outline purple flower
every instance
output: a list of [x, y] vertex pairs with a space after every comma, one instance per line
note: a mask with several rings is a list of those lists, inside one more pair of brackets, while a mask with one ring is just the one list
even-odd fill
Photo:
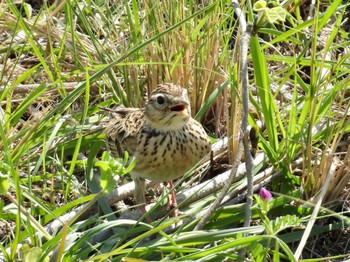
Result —
[[272, 193], [263, 187], [261, 187], [259, 193], [260, 198], [264, 200], [268, 200], [267, 201], [271, 199], [272, 199]]

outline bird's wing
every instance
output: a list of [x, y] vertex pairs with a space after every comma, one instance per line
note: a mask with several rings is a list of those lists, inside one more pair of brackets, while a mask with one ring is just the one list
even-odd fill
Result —
[[135, 108], [118, 108], [110, 111], [110, 116], [106, 125], [105, 130], [106, 138], [109, 149], [113, 155], [119, 157], [123, 157], [124, 151], [128, 151], [129, 154], [134, 154], [136, 149], [137, 143], [137, 138], [138, 134], [144, 123], [144, 113], [143, 109]]

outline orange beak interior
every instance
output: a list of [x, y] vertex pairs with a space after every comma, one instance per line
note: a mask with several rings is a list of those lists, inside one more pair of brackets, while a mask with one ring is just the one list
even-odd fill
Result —
[[180, 112], [184, 110], [185, 110], [185, 108], [186, 106], [182, 104], [177, 104], [179, 105], [176, 105], [170, 108], [171, 111], [175, 111]]

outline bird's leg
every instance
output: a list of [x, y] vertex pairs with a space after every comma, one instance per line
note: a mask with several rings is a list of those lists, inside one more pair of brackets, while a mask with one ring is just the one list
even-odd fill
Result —
[[[135, 187], [134, 195], [135, 199], [137, 205], [139, 205], [139, 208], [143, 214], [147, 213], [145, 206], [146, 206], [146, 201], [145, 194], [146, 188], [145, 183], [145, 179], [139, 177], [135, 177], [134, 179]], [[148, 216], [147, 215], [146, 219], [148, 223], [151, 223], [152, 221], [150, 217]]]
[[172, 215], [173, 216], [175, 217], [178, 216], [177, 201], [175, 195], [173, 188], [174, 190], [174, 188], [172, 180], [170, 180], [169, 183], [170, 188], [171, 192], [171, 200], [170, 209], [174, 209], [174, 211]]

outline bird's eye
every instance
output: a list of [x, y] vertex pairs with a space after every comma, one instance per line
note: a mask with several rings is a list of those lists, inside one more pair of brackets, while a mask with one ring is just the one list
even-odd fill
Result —
[[160, 105], [164, 104], [165, 100], [163, 96], [158, 96], [157, 99], [157, 103]]

